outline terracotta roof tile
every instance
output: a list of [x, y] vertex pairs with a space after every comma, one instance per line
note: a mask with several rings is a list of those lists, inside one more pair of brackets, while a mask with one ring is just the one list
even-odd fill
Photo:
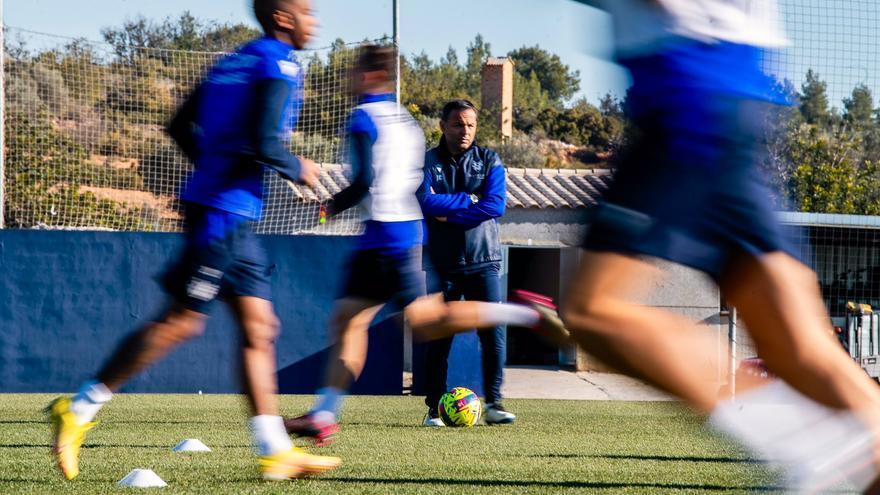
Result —
[[[594, 205], [611, 183], [611, 175], [608, 170], [526, 169], [507, 168], [507, 206], [511, 208], [581, 208]], [[319, 184], [314, 190], [300, 185], [289, 188], [297, 200], [306, 202], [327, 201], [336, 193], [348, 186], [349, 182], [341, 165], [324, 164]]]
[[577, 185], [574, 181], [573, 174], [561, 174], [556, 177], [556, 179], [559, 185], [575, 196], [577, 200], [572, 203], [578, 205], [590, 205], [595, 204], [595, 196], [589, 191]]
[[510, 190], [508, 190], [506, 196], [506, 203], [508, 207], [524, 207], [523, 203], [519, 200], [512, 194]]

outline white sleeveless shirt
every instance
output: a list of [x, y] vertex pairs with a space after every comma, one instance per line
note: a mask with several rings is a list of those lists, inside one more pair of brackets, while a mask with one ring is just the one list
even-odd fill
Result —
[[366, 219], [383, 222], [394, 222], [420, 220], [424, 217], [416, 194], [424, 179], [423, 169], [425, 152], [425, 142], [422, 130], [406, 109], [394, 102], [388, 101], [378, 101], [362, 104], [357, 107], [369, 116], [376, 128], [376, 139], [372, 147], [372, 164], [373, 180], [368, 195], [362, 204], [367, 212]]
[[624, 56], [646, 55], [663, 46], [663, 42], [672, 37], [683, 37], [708, 43], [720, 41], [769, 48], [785, 46], [788, 42], [781, 25], [776, 0], [599, 0], [597, 5], [612, 14], [615, 25], [615, 35], [618, 53]]

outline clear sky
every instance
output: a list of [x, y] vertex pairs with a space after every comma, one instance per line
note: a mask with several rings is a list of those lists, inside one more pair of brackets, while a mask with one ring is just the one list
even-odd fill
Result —
[[[494, 55], [502, 55], [520, 46], [537, 44], [559, 55], [564, 62], [581, 73], [582, 94], [594, 101], [608, 91], [621, 95], [628, 83], [626, 74], [609, 60], [611, 54], [609, 21], [605, 13], [565, 0], [401, 0], [403, 53], [427, 52], [436, 61], [451, 45], [463, 57], [465, 46], [480, 32], [492, 46]], [[807, 68], [814, 68], [829, 82], [832, 104], [840, 107], [840, 100], [858, 83], [865, 83], [877, 94], [880, 90], [880, 11], [871, 0], [779, 0], [794, 47], [772, 69], [800, 85]], [[99, 40], [101, 27], [117, 25], [140, 14], [155, 19], [178, 15], [187, 9], [199, 18], [227, 22], [245, 22], [253, 24], [249, 0], [1, 0], [5, 5], [5, 23], [10, 26], [69, 36]], [[314, 0], [323, 27], [315, 46], [325, 46], [338, 37], [352, 42], [390, 35], [392, 30], [392, 0]]]
[[[520, 46], [537, 44], [559, 55], [564, 62], [582, 73], [582, 94], [594, 100], [606, 92], [622, 93], [627, 84], [626, 74], [607, 61], [610, 55], [609, 26], [604, 13], [564, 0], [475, 0], [471, 1], [401, 0], [401, 40], [403, 53], [427, 52], [436, 61], [452, 46], [463, 56], [465, 47], [480, 32], [492, 46], [494, 55], [502, 55]], [[155, 19], [178, 15], [186, 9], [199, 18], [228, 22], [246, 22], [255, 25], [248, 0], [5, 0], [5, 23], [11, 26], [67, 36], [99, 40], [101, 27], [117, 25], [140, 14]], [[392, 34], [392, 0], [314, 0], [322, 26], [315, 46], [325, 46], [338, 37], [350, 42]], [[584, 32], [602, 33], [591, 39]]]

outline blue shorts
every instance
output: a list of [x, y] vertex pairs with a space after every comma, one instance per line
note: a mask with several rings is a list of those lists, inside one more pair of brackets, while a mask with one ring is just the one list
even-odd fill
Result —
[[165, 289], [177, 303], [188, 309], [205, 314], [213, 301], [219, 297], [251, 296], [271, 301], [271, 271], [266, 254], [250, 227], [251, 223], [247, 218], [209, 207], [195, 204], [187, 204], [185, 213], [186, 227], [186, 244], [178, 261], [160, 279]]
[[422, 268], [422, 247], [394, 249], [360, 249], [355, 251], [349, 261], [339, 298], [353, 298], [376, 301], [378, 303], [387, 303], [401, 309], [425, 294], [425, 277]]
[[765, 142], [763, 124], [769, 104], [733, 95], [695, 91], [690, 94], [690, 104], [683, 106], [675, 102], [664, 103], [662, 99], [634, 102], [639, 111], [634, 121], [637, 130], [635, 140], [623, 157], [612, 184], [600, 205], [593, 211], [584, 249], [646, 255], [665, 259], [703, 271], [718, 280], [735, 256], [760, 254], [778, 251], [793, 253], [784, 237], [771, 205], [771, 196], [757, 167]]

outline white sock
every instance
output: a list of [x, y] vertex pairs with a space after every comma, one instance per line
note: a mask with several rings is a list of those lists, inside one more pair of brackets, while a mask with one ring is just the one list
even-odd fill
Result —
[[324, 410], [318, 410], [311, 413], [312, 418], [315, 424], [322, 427], [325, 426], [335, 424], [337, 421], [336, 415], [332, 412]]
[[263, 456], [275, 454], [282, 451], [290, 450], [293, 446], [285, 428], [281, 416], [267, 415], [259, 415], [250, 418], [250, 427], [253, 437], [255, 447], [259, 455]]
[[507, 303], [479, 303], [477, 311], [480, 319], [486, 322], [486, 326], [509, 325], [527, 327], [531, 328], [537, 325], [540, 320], [540, 314], [532, 308], [523, 305]]
[[[340, 408], [346, 392], [336, 387], [325, 387], [317, 391], [318, 397], [312, 409], [315, 421], [321, 420], [323, 421], [334, 422]], [[323, 413], [320, 418], [318, 416], [319, 413]]]
[[767, 460], [778, 464], [786, 470], [793, 488], [800, 491], [814, 491], [846, 478], [859, 490], [866, 488], [877, 476], [877, 468], [872, 464], [875, 436], [867, 425], [851, 412], [828, 408], [802, 395], [779, 379], [768, 385], [739, 395], [735, 401], [726, 401], [719, 404], [709, 417], [709, 424], [718, 430], [731, 435], [752, 451]]
[[71, 403], [71, 410], [76, 417], [79, 424], [81, 425], [92, 421], [102, 406], [112, 398], [112, 392], [102, 383], [93, 380], [85, 382], [74, 396]]

